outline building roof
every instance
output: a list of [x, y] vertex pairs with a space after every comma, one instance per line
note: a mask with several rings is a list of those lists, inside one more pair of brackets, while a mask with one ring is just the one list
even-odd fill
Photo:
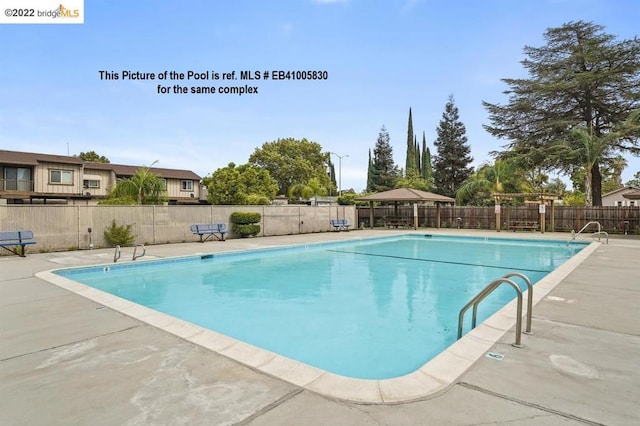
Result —
[[13, 151], [0, 150], [0, 163], [9, 164], [15, 164], [36, 165], [40, 162], [51, 162], [71, 164], [76, 164], [80, 165], [84, 163], [84, 161], [77, 157], [45, 154]]
[[[0, 150], [0, 163], [6, 164], [25, 165], [30, 165], [34, 166], [41, 162], [51, 162], [65, 164], [83, 165], [85, 169], [102, 170], [112, 171], [118, 176], [132, 176], [140, 166], [125, 165], [106, 163], [87, 162], [78, 157], [13, 151]], [[189, 170], [158, 168], [150, 168], [151, 171], [165, 178], [196, 180], [200, 181], [201, 177]]]
[[[133, 176], [139, 168], [144, 166], [135, 166], [107, 163], [85, 162], [84, 164], [85, 170], [106, 170], [113, 171], [118, 176]], [[158, 168], [153, 167], [149, 169], [154, 173], [164, 178], [188, 179], [191, 180], [201, 180], [200, 176], [191, 171], [187, 170], [176, 169]]]
[[412, 202], [428, 201], [435, 202], [446, 202], [450, 203], [455, 201], [453, 198], [433, 193], [410, 188], [399, 188], [356, 198], [356, 200], [361, 201], [391, 202], [395, 201]]
[[625, 193], [625, 194], [621, 194], [626, 197], [626, 192], [627, 193], [629, 193], [640, 190], [640, 188], [637, 188], [632, 186], [628, 187], [624, 186], [615, 190], [602, 195], [602, 197], [607, 197], [621, 192]]
[[635, 200], [640, 200], [640, 189], [636, 189], [634, 190], [633, 190], [624, 194], [623, 193], [623, 197], [628, 199]]

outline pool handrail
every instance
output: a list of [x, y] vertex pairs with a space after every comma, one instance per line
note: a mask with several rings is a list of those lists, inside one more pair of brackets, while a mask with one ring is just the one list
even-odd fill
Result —
[[532, 329], [532, 320], [533, 298], [533, 285], [530, 279], [524, 274], [517, 272], [512, 272], [503, 276], [502, 278], [506, 278], [517, 277], [523, 279], [527, 287], [527, 320], [525, 329], [524, 334], [533, 334]]
[[600, 223], [597, 221], [590, 221], [581, 228], [577, 233], [573, 229], [571, 232], [571, 239], [567, 242], [570, 242], [576, 239], [580, 233], [581, 233], [588, 227], [593, 224], [597, 225], [597, 231], [592, 234], [591, 236], [592, 238], [596, 236], [597, 234], [598, 238], [598, 241], [600, 241], [600, 236], [603, 235], [606, 237], [606, 242], [608, 245], [608, 234], [606, 231], [602, 231], [602, 227]]
[[476, 305], [503, 283], [509, 284], [516, 291], [517, 297], [516, 332], [515, 342], [511, 345], [520, 349], [522, 346], [521, 342], [522, 304], [522, 292], [517, 284], [515, 284], [512, 280], [505, 278], [500, 278], [493, 281], [482, 290], [463, 307], [459, 313], [458, 334], [458, 338], [459, 340], [462, 336], [464, 313], [472, 306]]

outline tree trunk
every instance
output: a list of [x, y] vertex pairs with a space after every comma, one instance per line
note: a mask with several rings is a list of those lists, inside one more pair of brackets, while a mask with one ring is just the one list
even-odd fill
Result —
[[592, 207], [593, 205], [593, 201], [592, 178], [592, 170], [586, 169], [584, 178], [585, 184], [585, 206], [588, 207]]
[[602, 192], [601, 194], [602, 186], [602, 177], [599, 166], [599, 163], [596, 162], [593, 166], [591, 170], [591, 174], [592, 198], [593, 206], [602, 206]]

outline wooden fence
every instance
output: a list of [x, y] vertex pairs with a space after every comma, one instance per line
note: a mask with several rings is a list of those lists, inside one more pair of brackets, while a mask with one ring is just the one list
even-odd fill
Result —
[[[551, 209], [547, 205], [545, 217], [545, 227], [546, 231], [568, 232], [580, 229], [589, 222], [596, 221], [600, 223], [603, 230], [611, 234], [631, 234], [640, 235], [640, 207], [576, 207], [554, 206], [553, 225], [551, 221]], [[438, 209], [440, 216], [440, 228], [481, 229], [495, 229], [496, 223], [496, 218], [494, 206], [487, 207], [459, 206], [422, 206], [418, 208], [419, 227], [438, 228]], [[511, 221], [540, 221], [540, 216], [537, 205], [514, 207], [502, 206], [501, 213], [501, 229], [506, 230]], [[389, 205], [374, 207], [374, 220], [375, 226], [385, 226], [387, 218], [397, 218], [413, 221], [413, 206], [397, 206]], [[358, 226], [369, 227], [369, 207], [357, 207]]]

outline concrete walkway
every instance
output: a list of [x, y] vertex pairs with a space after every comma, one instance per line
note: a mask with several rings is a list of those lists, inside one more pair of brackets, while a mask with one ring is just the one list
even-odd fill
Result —
[[[523, 336], [524, 349], [512, 348], [513, 331], [509, 331], [490, 351], [505, 356], [500, 360], [484, 356], [445, 390], [427, 399], [402, 404], [356, 404], [321, 396], [253, 369], [34, 277], [35, 273], [60, 267], [111, 262], [113, 250], [99, 250], [0, 257], [0, 423], [4, 425], [347, 425], [462, 425], [505, 424], [522, 425], [589, 424], [623, 425], [640, 424], [640, 320], [637, 314], [640, 301], [640, 239], [611, 237], [609, 244], [602, 244], [534, 308], [533, 336]], [[147, 247], [149, 258], [391, 234], [396, 231], [359, 231], [347, 233], [331, 233], [157, 246]], [[566, 234], [517, 233], [519, 237], [568, 239]], [[471, 235], [513, 236], [513, 233], [475, 232]], [[447, 231], [457, 235], [470, 232]]]

